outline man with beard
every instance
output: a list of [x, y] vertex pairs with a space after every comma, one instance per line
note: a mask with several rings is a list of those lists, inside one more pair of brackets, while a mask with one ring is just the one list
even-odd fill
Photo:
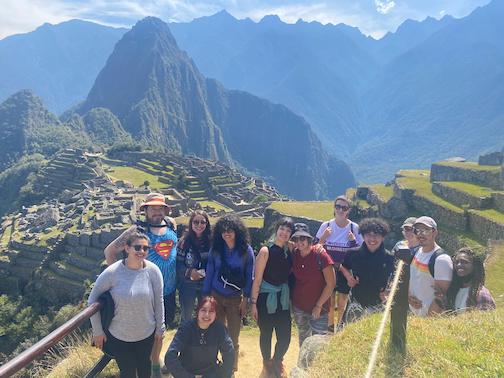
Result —
[[[164, 321], [167, 328], [175, 328], [174, 319], [175, 312], [176, 266], [176, 247], [177, 243], [176, 224], [173, 218], [168, 217], [170, 207], [166, 204], [164, 195], [157, 193], [149, 193], [140, 207], [140, 211], [143, 211], [145, 215], [145, 222], [139, 222], [126, 230], [106, 247], [104, 251], [107, 264], [110, 265], [116, 261], [118, 254], [124, 250], [128, 238], [131, 233], [138, 231], [145, 233], [149, 238], [151, 247], [148, 254], [147, 259], [158, 266], [163, 276]], [[151, 357], [152, 361], [153, 377], [161, 377], [159, 360], [162, 344], [162, 339], [160, 343], [155, 343], [153, 348]]]
[[409, 302], [411, 311], [418, 316], [426, 316], [441, 312], [442, 308], [435, 302], [435, 292], [446, 294], [452, 279], [453, 264], [451, 259], [436, 242], [436, 237], [438, 233], [436, 222], [431, 218], [426, 216], [422, 216], [416, 220], [413, 226], [413, 231], [417, 238], [420, 247], [415, 254], [410, 266]]

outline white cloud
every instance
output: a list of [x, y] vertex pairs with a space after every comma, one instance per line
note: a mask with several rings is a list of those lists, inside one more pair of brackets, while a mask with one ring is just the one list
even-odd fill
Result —
[[390, 1], [386, 0], [386, 1], [375, 0], [375, 4], [377, 12], [383, 14], [388, 14], [395, 6], [396, 5], [394, 1]]

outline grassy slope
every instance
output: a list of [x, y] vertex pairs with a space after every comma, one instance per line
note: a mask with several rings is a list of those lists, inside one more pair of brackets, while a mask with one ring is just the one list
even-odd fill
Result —
[[333, 217], [333, 201], [303, 201], [291, 202], [287, 201], [283, 202], [279, 201], [277, 202], [273, 202], [270, 207], [278, 211], [283, 214], [304, 217], [324, 221]]
[[144, 186], [142, 185], [146, 180], [150, 182], [150, 187], [153, 189], [165, 188], [167, 185], [159, 181], [159, 177], [145, 172], [138, 169], [132, 167], [114, 166], [106, 166], [113, 170], [106, 173], [114, 179], [127, 181], [131, 183], [136, 187]]
[[369, 186], [369, 189], [378, 195], [383, 201], [388, 202], [393, 196], [394, 195], [393, 188], [391, 185], [387, 186], [383, 184], [376, 184]]
[[[444, 317], [425, 319], [410, 316], [408, 326], [408, 352], [405, 360], [389, 351], [388, 346], [389, 328], [385, 331], [373, 377], [504, 377], [504, 349], [501, 344], [504, 337], [504, 280], [501, 275], [504, 268], [504, 243], [495, 248], [487, 266], [487, 286], [493, 294], [497, 302], [497, 310], [488, 312], [474, 312], [452, 317]], [[310, 377], [332, 377], [336, 376], [349, 377], [363, 376], [366, 370], [368, 359], [381, 316], [375, 315], [347, 327], [333, 338], [325, 354], [319, 356], [310, 372]]]
[[488, 171], [492, 172], [494, 171], [498, 171], [502, 168], [499, 166], [480, 165], [476, 162], [454, 162], [440, 161], [442, 162], [437, 162], [434, 164], [439, 165], [453, 167], [471, 170], [478, 171]]
[[447, 187], [457, 190], [457, 191], [465, 193], [475, 197], [481, 197], [486, 198], [491, 197], [491, 193], [495, 191], [490, 188], [484, 187], [468, 183], [460, 182], [440, 182], [441, 185]]

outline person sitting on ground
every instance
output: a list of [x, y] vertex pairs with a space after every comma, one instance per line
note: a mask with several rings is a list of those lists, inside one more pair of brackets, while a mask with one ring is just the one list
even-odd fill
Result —
[[[206, 296], [199, 302], [194, 319], [183, 322], [177, 331], [165, 355], [165, 365], [167, 370], [175, 378], [195, 377], [200, 378], [228, 378], [232, 376], [235, 353], [232, 341], [224, 325], [216, 319], [216, 313], [217, 301], [212, 297]], [[222, 363], [218, 359], [219, 352], [222, 358]]]
[[347, 254], [343, 263], [344, 267], [351, 271], [353, 276], [357, 282], [351, 289], [351, 301], [348, 307], [345, 321], [352, 322], [367, 314], [378, 312], [383, 309], [382, 303], [385, 297], [385, 291], [392, 276], [394, 271], [394, 257], [384, 248], [384, 239], [389, 231], [389, 225], [383, 219], [377, 218], [366, 218], [359, 225], [360, 232], [363, 236], [364, 242], [358, 251], [351, 252]]
[[413, 227], [413, 231], [418, 240], [420, 247], [414, 256], [410, 266], [409, 297], [410, 310], [416, 315], [421, 316], [427, 316], [442, 312], [444, 310], [435, 302], [435, 290], [438, 290], [445, 294], [449, 287], [452, 279], [453, 267], [452, 260], [436, 242], [436, 238], [438, 233], [436, 222], [431, 217], [423, 216], [417, 219]]
[[188, 224], [188, 231], [179, 241], [177, 247], [177, 277], [179, 292], [179, 300], [181, 308], [181, 321], [190, 320], [193, 314], [196, 298], [198, 302], [201, 298], [201, 293], [211, 242], [211, 228], [208, 215], [204, 210], [195, 210], [190, 216]]
[[[274, 240], [269, 245], [261, 248], [256, 259], [255, 274], [251, 298], [251, 312], [259, 327], [260, 333], [259, 341], [263, 362], [263, 378], [278, 377], [288, 377], [283, 364], [283, 358], [289, 347], [291, 339], [291, 318], [289, 302], [289, 276], [292, 266], [292, 257], [287, 245], [294, 230], [294, 224], [291, 218], [285, 217], [279, 220], [275, 226]], [[273, 331], [275, 331], [276, 339], [275, 351], [272, 360], [271, 355], [271, 347]]]
[[[359, 226], [354, 222], [348, 219], [349, 214], [353, 203], [345, 196], [338, 196], [334, 202], [334, 218], [328, 221], [322, 223], [314, 239], [314, 243], [318, 243], [322, 244], [333, 261], [336, 274], [336, 281], [337, 305], [338, 311], [336, 325], [341, 325], [345, 309], [347, 305], [350, 288], [347, 284], [349, 274], [341, 265], [348, 251], [356, 250], [362, 245], [363, 241], [362, 237], [359, 232]], [[334, 292], [331, 296], [331, 302], [329, 316], [329, 331], [333, 333], [335, 324], [334, 313], [334, 309], [336, 300]]]
[[292, 308], [294, 319], [298, 328], [299, 340], [300, 347], [307, 337], [317, 334], [324, 335], [328, 333], [328, 315], [330, 303], [330, 298], [335, 286], [335, 276], [332, 259], [321, 245], [312, 245], [313, 236], [311, 236], [307, 225], [302, 223], [298, 223], [294, 226], [296, 230], [291, 238], [295, 246], [293, 257], [293, 266], [292, 270], [295, 281], [292, 293]]
[[439, 297], [444, 300], [443, 307], [447, 310], [457, 313], [461, 313], [470, 310], [492, 310], [496, 308], [495, 302], [489, 290], [484, 286], [485, 280], [485, 270], [482, 256], [474, 253], [470, 248], [465, 247], [458, 250], [453, 258], [454, 272], [453, 279], [445, 296], [439, 293]]
[[160, 269], [154, 264], [146, 259], [149, 248], [149, 239], [147, 235], [133, 231], [127, 236], [125, 249], [127, 257], [110, 265], [99, 275], [88, 299], [89, 304], [96, 303], [102, 293], [109, 291], [113, 299], [115, 307], [114, 315], [107, 331], [103, 332], [100, 314], [96, 313], [91, 318], [93, 333], [93, 344], [101, 350], [106, 341], [108, 350], [114, 357], [120, 370], [120, 378], [147, 378], [151, 377], [151, 364], [150, 355], [155, 340], [161, 345], [165, 328], [164, 321], [163, 298], [163, 279]]
[[239, 337], [242, 319], [247, 314], [247, 307], [252, 288], [255, 257], [249, 241], [250, 237], [247, 229], [239, 217], [235, 215], [225, 215], [219, 219], [215, 225], [212, 249], [209, 256], [202, 292], [203, 295], [211, 295], [216, 299], [217, 307], [217, 319], [226, 325], [235, 349], [235, 357], [233, 370], [236, 371], [238, 367]]

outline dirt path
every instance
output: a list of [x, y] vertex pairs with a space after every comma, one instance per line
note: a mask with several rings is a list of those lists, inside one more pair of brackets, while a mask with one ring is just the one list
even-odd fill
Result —
[[[238, 371], [235, 375], [236, 378], [254, 378], [259, 377], [262, 369], [262, 358], [259, 346], [259, 333], [258, 329], [252, 328], [246, 328], [241, 330], [240, 339], [240, 352], [239, 367]], [[288, 372], [296, 365], [299, 350], [297, 334], [293, 328], [292, 340], [288, 351], [285, 357], [284, 362]], [[165, 336], [162, 353], [163, 357], [174, 335], [174, 331], [169, 331]]]

